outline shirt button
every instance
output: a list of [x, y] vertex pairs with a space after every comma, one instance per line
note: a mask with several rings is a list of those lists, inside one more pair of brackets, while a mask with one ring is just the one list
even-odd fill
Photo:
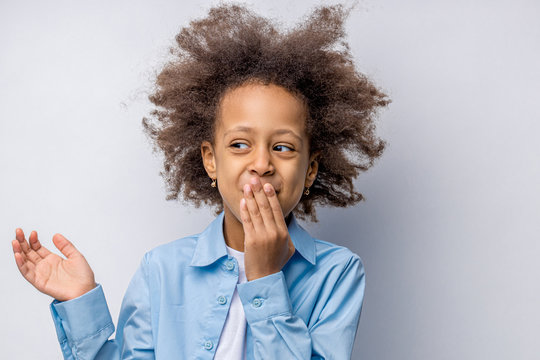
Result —
[[213, 348], [213, 344], [212, 341], [208, 340], [204, 343], [204, 348], [207, 350], [211, 350]]
[[230, 261], [226, 261], [225, 265], [227, 270], [230, 271], [232, 271], [234, 268], [235, 267], [234, 262], [229, 260]]
[[219, 296], [217, 300], [220, 305], [223, 305], [227, 303], [227, 298], [223, 296]]
[[261, 307], [263, 300], [259, 298], [255, 298], [252, 302], [252, 306], [256, 308], [257, 308]]

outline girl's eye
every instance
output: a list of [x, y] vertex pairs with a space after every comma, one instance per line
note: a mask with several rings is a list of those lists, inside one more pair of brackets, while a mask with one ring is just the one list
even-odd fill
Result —
[[231, 147], [239, 149], [245, 149], [249, 146], [247, 144], [243, 143], [235, 143], [231, 144]]
[[276, 145], [274, 148], [276, 151], [283, 152], [293, 151], [293, 149], [292, 148], [285, 145]]

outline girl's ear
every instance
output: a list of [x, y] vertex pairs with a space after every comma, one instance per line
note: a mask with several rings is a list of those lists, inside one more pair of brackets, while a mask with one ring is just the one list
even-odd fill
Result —
[[201, 152], [203, 164], [206, 171], [209, 177], [216, 180], [216, 166], [215, 155], [213, 147], [211, 143], [207, 141], [203, 141], [201, 145]]
[[310, 155], [309, 164], [306, 174], [305, 183], [305, 187], [309, 188], [312, 185], [316, 178], [318, 170], [318, 166], [319, 164], [318, 160], [320, 156], [320, 151], [316, 151], [318, 152], [315, 152]]

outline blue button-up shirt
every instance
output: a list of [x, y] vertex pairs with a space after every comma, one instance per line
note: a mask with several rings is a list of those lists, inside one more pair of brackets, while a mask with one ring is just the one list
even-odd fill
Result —
[[351, 354], [364, 296], [365, 280], [363, 264], [359, 257], [346, 248], [313, 238], [298, 224], [292, 214], [288, 229], [296, 251], [280, 272], [238, 285], [238, 265], [235, 259], [227, 254], [223, 233], [223, 212], [202, 233], [162, 245], [146, 253], [129, 285], [122, 303], [115, 338], [108, 341], [115, 328], [110, 315], [101, 285], [78, 298], [63, 302], [52, 301], [51, 310], [64, 359], [141, 359], [212, 359], [219, 341], [235, 288], [237, 288], [247, 320], [246, 353], [247, 359], [349, 359]]

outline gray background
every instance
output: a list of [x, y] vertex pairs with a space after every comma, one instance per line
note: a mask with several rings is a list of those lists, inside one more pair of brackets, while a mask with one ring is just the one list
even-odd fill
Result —
[[[353, 359], [538, 359], [540, 329], [540, 192], [539, 99], [540, 91], [540, 3], [536, 1], [419, 1], [365, 0], [348, 20], [349, 41], [359, 67], [389, 93], [394, 102], [380, 117], [379, 133], [390, 143], [387, 151], [375, 167], [358, 179], [357, 184], [368, 200], [351, 209], [320, 209], [320, 224], [306, 224], [312, 235], [347, 246], [362, 257], [367, 270], [367, 289]], [[140, 121], [150, 108], [146, 97], [155, 70], [167, 59], [167, 50], [179, 28], [192, 18], [203, 16], [212, 2], [150, 1], [26, 1], [2, 0], [0, 7], [0, 211], [2, 307], [1, 346], [3, 359], [55, 359], [61, 357], [48, 307], [51, 299], [32, 288], [17, 272], [10, 245], [16, 227], [38, 231], [44, 245], [52, 247], [51, 235], [59, 231], [74, 242], [88, 259], [105, 290], [113, 318], [117, 318], [123, 293], [144, 252], [155, 246], [202, 230], [214, 215], [206, 209], [196, 209], [166, 201], [162, 179], [158, 175], [161, 165], [143, 134]], [[253, 4], [257, 11], [291, 24], [319, 2], [278, 0]]]

